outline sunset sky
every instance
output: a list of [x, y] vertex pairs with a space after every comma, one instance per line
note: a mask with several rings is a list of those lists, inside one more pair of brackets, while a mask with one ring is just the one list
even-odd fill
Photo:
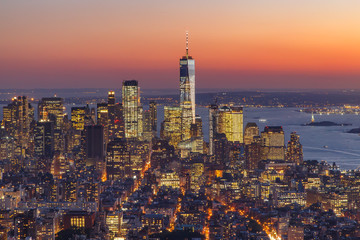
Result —
[[196, 59], [196, 88], [246, 89], [285, 88], [303, 89], [314, 88], [360, 88], [360, 0], [305, 0], [301, 1], [283, 0], [223, 0], [183, 0], [179, 1], [165, 0], [41, 0], [22, 1], [18, 0], [2, 0], [0, 5], [0, 88], [66, 88], [72, 87], [119, 88], [123, 79], [138, 79], [142, 88], [177, 88], [179, 84], [179, 59], [185, 52], [185, 32], [189, 30], [190, 40], [190, 54]]

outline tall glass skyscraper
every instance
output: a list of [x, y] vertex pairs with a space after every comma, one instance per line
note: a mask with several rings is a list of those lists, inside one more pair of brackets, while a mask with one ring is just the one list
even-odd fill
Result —
[[194, 123], [195, 123], [195, 61], [188, 53], [188, 34], [186, 34], [186, 55], [181, 58], [180, 61], [180, 107], [182, 107], [185, 111], [186, 112], [190, 112], [185, 114], [186, 115], [190, 114], [191, 121], [189, 122]]
[[125, 127], [125, 138], [136, 138], [142, 135], [142, 111], [140, 104], [140, 100], [138, 82], [135, 80], [127, 80], [123, 81], [122, 92], [122, 100], [124, 117]]

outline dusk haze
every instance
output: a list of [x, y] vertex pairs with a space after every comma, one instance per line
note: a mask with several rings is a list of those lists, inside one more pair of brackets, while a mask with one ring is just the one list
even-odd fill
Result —
[[178, 85], [178, 58], [185, 54], [185, 32], [189, 31], [189, 46], [191, 54], [196, 57], [197, 88], [227, 88], [244, 89], [251, 88], [274, 89], [325, 89], [329, 88], [354, 89], [360, 88], [360, 19], [359, 14], [360, 4], [359, 0], [330, 1], [326, 0], [310, 1], [261, 0], [251, 1], [230, 0], [226, 1], [159, 1], [80, 0], [46, 1], [35, 0], [29, 1], [15, 1], [5, 0], [0, 3], [0, 83], [3, 88], [70, 88], [89, 87], [94, 88], [120, 86], [122, 79], [138, 79], [144, 89], [159, 88], [169, 88], [176, 89]]

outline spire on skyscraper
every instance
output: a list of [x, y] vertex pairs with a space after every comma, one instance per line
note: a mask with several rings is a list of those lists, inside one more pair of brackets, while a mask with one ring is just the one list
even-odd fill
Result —
[[188, 58], [188, 31], [186, 31], [186, 58]]

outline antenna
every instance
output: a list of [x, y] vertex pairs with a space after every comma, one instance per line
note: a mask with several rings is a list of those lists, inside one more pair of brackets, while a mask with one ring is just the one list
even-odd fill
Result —
[[186, 56], [188, 59], [188, 31], [186, 31]]

